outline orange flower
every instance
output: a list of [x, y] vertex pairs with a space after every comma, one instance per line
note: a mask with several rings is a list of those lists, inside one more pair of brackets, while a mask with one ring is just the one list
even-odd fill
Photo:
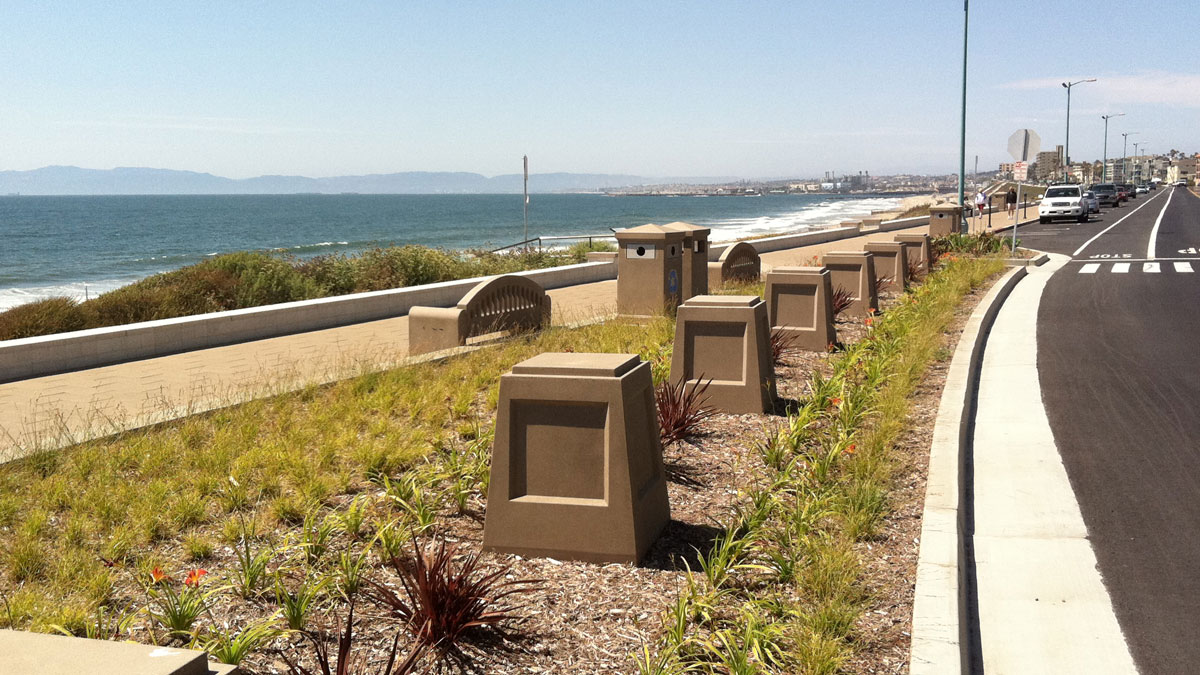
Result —
[[838, 397], [832, 397], [830, 400], [830, 406], [840, 406], [842, 402], [842, 399]]
[[195, 569], [190, 571], [185, 579], [184, 585], [198, 587], [202, 577], [208, 573], [206, 569]]
[[856, 444], [853, 443], [845, 447], [843, 451], [845, 454], [852, 455], [856, 452]]
[[150, 576], [152, 584], [158, 584], [171, 580], [170, 576], [163, 572], [160, 567], [156, 566], [150, 573]]
[[873, 318], [869, 317], [865, 319], [865, 325], [869, 327], [874, 325], [873, 324]]

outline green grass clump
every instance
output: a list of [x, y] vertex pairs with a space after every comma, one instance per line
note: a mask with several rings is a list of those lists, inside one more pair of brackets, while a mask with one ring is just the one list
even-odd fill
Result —
[[[126, 596], [118, 583], [136, 569], [166, 566], [169, 560], [203, 561], [213, 583], [260, 601], [272, 595], [277, 568], [317, 569], [313, 576], [333, 575], [339, 588], [356, 582], [353, 573], [360, 561], [403, 550], [409, 533], [423, 531], [446, 509], [468, 512], [479, 508], [487, 489], [492, 425], [500, 377], [518, 362], [547, 351], [639, 353], [661, 366], [675, 328], [666, 317], [646, 324], [619, 321], [571, 329], [554, 328], [435, 363], [414, 365], [234, 406], [0, 465], [0, 580], [0, 597], [11, 610], [0, 612], [0, 626], [42, 630], [69, 622], [74, 627], [101, 608], [146, 604], [142, 595]], [[354, 556], [340, 558], [349, 545]]]
[[1004, 268], [997, 258], [952, 259], [875, 320], [866, 338], [850, 345], [831, 361], [832, 375], [813, 374], [809, 395], [790, 415], [780, 431], [768, 433], [759, 445], [761, 481], [747, 488], [710, 550], [702, 552], [697, 568], [688, 572], [686, 589], [664, 617], [660, 640], [633, 657], [640, 673], [715, 672], [838, 673], [858, 648], [854, 626], [873, 600], [863, 578], [863, 543], [877, 536], [889, 509], [888, 494], [897, 465], [891, 449], [906, 427], [909, 399], [929, 364], [941, 354], [943, 332], [952, 321], [962, 297]]

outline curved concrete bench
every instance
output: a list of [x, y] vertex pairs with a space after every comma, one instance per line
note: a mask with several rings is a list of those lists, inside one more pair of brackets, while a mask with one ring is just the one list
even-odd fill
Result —
[[413, 307], [409, 313], [409, 354], [417, 354], [442, 350], [465, 345], [468, 338], [500, 331], [523, 329], [537, 329], [549, 324], [551, 313], [551, 299], [540, 285], [524, 277], [513, 275], [504, 275], [482, 282], [470, 291], [452, 308]]
[[746, 242], [738, 242], [723, 251], [716, 262], [708, 262], [708, 285], [710, 290], [718, 288], [725, 282], [734, 281], [756, 281], [760, 280], [761, 268], [760, 255], [753, 245]]

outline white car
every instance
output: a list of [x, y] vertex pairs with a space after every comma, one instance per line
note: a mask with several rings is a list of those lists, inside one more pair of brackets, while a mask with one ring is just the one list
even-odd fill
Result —
[[1083, 202], [1086, 207], [1089, 214], [1094, 213], [1100, 213], [1100, 206], [1099, 199], [1095, 193], [1089, 190], [1083, 192], [1082, 199]]
[[1047, 188], [1039, 204], [1039, 221], [1044, 224], [1056, 219], [1070, 218], [1082, 223], [1089, 221], [1089, 210], [1083, 199], [1082, 188], [1078, 185], [1054, 185]]

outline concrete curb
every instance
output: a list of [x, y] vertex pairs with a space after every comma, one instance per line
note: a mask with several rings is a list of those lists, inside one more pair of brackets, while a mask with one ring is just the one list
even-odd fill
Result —
[[996, 283], [970, 316], [960, 338], [948, 371], [936, 419], [930, 454], [927, 488], [923, 514], [911, 634], [910, 671], [913, 675], [939, 675], [970, 672], [972, 637], [968, 619], [968, 592], [964, 534], [965, 450], [970, 437], [978, 380], [987, 334], [1004, 301], [1028, 271], [1025, 266], [1013, 267]]

